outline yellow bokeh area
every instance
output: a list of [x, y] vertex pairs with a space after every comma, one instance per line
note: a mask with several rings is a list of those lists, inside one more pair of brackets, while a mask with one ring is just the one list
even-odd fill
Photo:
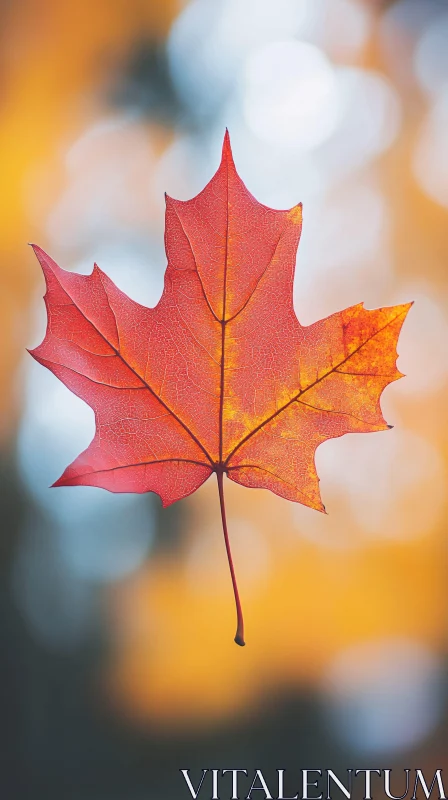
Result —
[[[295, 518], [295, 509], [262, 491], [262, 497], [247, 498], [247, 490], [227, 486], [229, 524], [245, 608], [247, 644], [243, 657], [232, 641], [234, 615], [217, 511], [216, 488], [211, 481], [198, 495], [182, 561], [161, 559], [145, 566], [112, 595], [113, 617], [119, 637], [119, 656], [112, 673], [112, 685], [121, 700], [137, 717], [152, 716], [173, 722], [196, 720], [202, 724], [238, 713], [263, 701], [265, 693], [278, 691], [280, 685], [306, 687], [321, 679], [325, 669], [340, 651], [364, 640], [399, 637], [415, 639], [442, 653], [446, 643], [445, 622], [446, 567], [442, 532], [425, 537], [423, 542], [378, 544], [355, 542], [355, 527], [347, 510], [335, 495], [329, 501], [329, 516], [315, 524], [308, 509], [299, 523]], [[299, 540], [302, 524], [329, 536], [345, 540], [343, 548], [323, 548], [319, 541]]]
[[[0, 197], [2, 262], [2, 312], [3, 338], [6, 342], [0, 361], [2, 385], [7, 385], [25, 343], [28, 303], [37, 279], [24, 248], [26, 242], [42, 236], [42, 227], [55, 199], [63, 186], [63, 154], [73, 140], [96, 115], [96, 104], [112, 70], [116, 69], [136, 38], [144, 37], [157, 40], [165, 35], [169, 27], [173, 11], [169, 0], [164, 4], [115, 2], [111, 3], [56, 3], [51, 0], [26, 1], [3, 9], [1, 60], [3, 87], [1, 109], [0, 148], [2, 155], [2, 192]], [[10, 433], [9, 421], [18, 411], [11, 392], [6, 390], [2, 392], [1, 434], [6, 438]]]
[[[447, 767], [448, 699], [446, 688], [448, 611], [447, 503], [448, 281], [448, 9], [440, 0], [176, 0], [161, 2], [18, 0], [1, 8], [1, 275], [0, 438], [2, 450], [2, 626], [6, 660], [0, 686], [8, 727], [6, 784], [8, 797], [55, 797], [178, 800], [186, 790], [178, 778], [179, 767], [234, 767], [268, 759], [271, 767], [373, 764], [426, 768]], [[37, 242], [64, 268], [89, 274], [95, 261], [125, 293], [144, 305], [155, 306], [164, 287], [164, 193], [183, 201], [197, 195], [218, 168], [224, 128], [229, 127], [236, 166], [249, 191], [264, 205], [282, 210], [303, 202], [303, 229], [297, 262], [293, 303], [304, 326], [361, 301], [369, 309], [414, 302], [399, 337], [397, 368], [406, 376], [386, 388], [380, 405], [391, 430], [342, 436], [318, 447], [316, 462], [325, 514], [225, 479], [228, 527], [245, 619], [246, 648], [234, 645], [235, 613], [214, 476], [193, 495], [165, 510], [154, 496], [116, 495], [89, 487], [48, 488], [94, 436], [93, 412], [25, 353], [41, 341], [46, 327], [42, 277], [28, 242]]]

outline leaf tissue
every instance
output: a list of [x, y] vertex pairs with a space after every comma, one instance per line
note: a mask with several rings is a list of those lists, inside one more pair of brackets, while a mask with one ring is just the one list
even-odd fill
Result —
[[166, 197], [165, 247], [168, 261], [162, 296], [155, 308], [146, 308], [125, 295], [96, 265], [89, 276], [64, 271], [36, 245], [34, 250], [45, 274], [48, 323], [44, 341], [30, 354], [95, 410], [96, 431], [92, 443], [66, 469], [53, 486], [91, 485], [115, 492], [157, 492], [165, 506], [195, 492], [212, 474], [216, 474], [224, 535], [237, 609], [236, 644], [244, 645], [243, 619], [227, 530], [224, 495], [224, 476], [247, 487], [268, 489], [284, 498], [324, 512], [315, 465], [315, 450], [323, 441], [349, 433], [381, 431], [388, 428], [379, 406], [383, 388], [402, 376], [396, 367], [398, 335], [411, 303], [367, 311], [360, 303], [303, 328], [293, 309], [293, 279], [302, 223], [302, 204], [285, 211], [271, 209], [256, 201], [237, 174], [226, 132], [220, 166], [208, 185], [192, 200], [181, 201]]

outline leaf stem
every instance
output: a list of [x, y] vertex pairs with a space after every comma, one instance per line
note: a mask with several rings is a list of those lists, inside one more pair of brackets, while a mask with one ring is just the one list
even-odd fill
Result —
[[218, 488], [219, 492], [221, 515], [226, 549], [231, 576], [235, 600], [237, 615], [237, 628], [234, 641], [240, 646], [245, 646], [244, 635], [244, 624], [241, 604], [239, 596], [237, 584], [228, 535], [225, 506], [223, 482], [224, 473], [220, 469], [217, 473]]

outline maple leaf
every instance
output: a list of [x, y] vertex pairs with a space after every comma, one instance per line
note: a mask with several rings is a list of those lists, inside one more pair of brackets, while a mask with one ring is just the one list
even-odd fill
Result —
[[237, 611], [236, 643], [244, 645], [243, 618], [227, 531], [223, 483], [224, 475], [243, 486], [269, 489], [282, 497], [324, 512], [315, 465], [315, 449], [324, 441], [347, 433], [380, 431], [388, 428], [381, 413], [380, 396], [386, 385], [402, 376], [396, 367], [396, 341], [411, 303], [367, 311], [360, 303], [303, 328], [293, 309], [293, 278], [302, 222], [302, 204], [285, 211], [273, 210], [256, 201], [236, 173], [227, 131], [220, 166], [208, 185], [191, 201], [179, 201], [166, 196], [166, 251], [168, 262], [163, 293], [156, 307], [149, 310], [125, 295], [96, 265], [88, 277], [64, 271], [37, 246], [33, 246], [46, 278], [48, 325], [43, 343], [30, 353], [95, 410], [96, 433], [89, 447], [67, 468], [53, 486], [90, 485], [116, 492], [157, 492], [165, 506], [196, 491], [214, 472], [217, 476], [222, 522]]

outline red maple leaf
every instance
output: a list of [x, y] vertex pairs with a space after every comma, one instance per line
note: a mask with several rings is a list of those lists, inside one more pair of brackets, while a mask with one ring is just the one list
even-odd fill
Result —
[[166, 198], [166, 250], [168, 263], [163, 294], [156, 307], [150, 310], [127, 297], [96, 265], [89, 277], [64, 271], [37, 246], [33, 246], [46, 278], [48, 323], [45, 339], [31, 354], [95, 410], [96, 432], [92, 442], [63, 473], [53, 486], [91, 485], [117, 492], [157, 492], [165, 506], [194, 492], [214, 472], [217, 477], [223, 528], [237, 609], [236, 643], [244, 645], [243, 620], [227, 531], [223, 486], [223, 475], [244, 486], [270, 489], [280, 496], [323, 511], [315, 465], [315, 450], [323, 441], [348, 433], [386, 430], [379, 400], [384, 387], [401, 376], [396, 367], [396, 341], [411, 303], [368, 311], [360, 303], [306, 327], [301, 326], [293, 309], [293, 277], [302, 221], [301, 203], [287, 211], [273, 210], [255, 201], [236, 172], [227, 132], [220, 167], [203, 191], [187, 202]]

